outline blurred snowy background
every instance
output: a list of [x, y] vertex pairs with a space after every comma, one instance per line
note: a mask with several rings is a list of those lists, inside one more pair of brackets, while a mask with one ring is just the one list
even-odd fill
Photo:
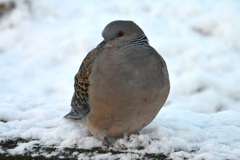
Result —
[[[135, 22], [142, 28], [149, 39], [151, 44], [164, 58], [168, 66], [171, 84], [171, 91], [165, 106], [160, 112], [155, 120], [130, 142], [125, 139], [120, 139], [115, 143], [125, 145], [132, 154], [128, 153], [119, 155], [108, 154], [104, 155], [87, 155], [82, 153], [77, 156], [86, 159], [91, 156], [98, 158], [111, 156], [116, 158], [139, 158], [145, 153], [163, 153], [172, 158], [215, 159], [236, 159], [240, 158], [240, 56], [240, 0], [184, 0], [140, 1], [136, 0], [128, 1], [113, 1], [107, 0], [103, 1], [91, 0], [87, 1], [69, 0], [0, 0], [0, 134], [0, 141], [17, 138], [30, 139], [38, 139], [32, 143], [20, 144], [15, 149], [7, 150], [0, 146], [0, 153], [23, 154], [25, 149], [31, 150], [34, 144], [43, 144], [47, 146], [53, 145], [59, 147], [72, 147], [76, 145], [80, 148], [89, 148], [101, 146], [101, 142], [90, 135], [85, 126], [80, 122], [71, 122], [61, 118], [70, 110], [70, 103], [73, 92], [73, 78], [86, 54], [102, 41], [101, 32], [108, 23], [114, 20], [131, 20]], [[136, 149], [139, 144], [143, 144], [144, 149], [140, 151]], [[147, 141], [152, 141], [148, 145]]]

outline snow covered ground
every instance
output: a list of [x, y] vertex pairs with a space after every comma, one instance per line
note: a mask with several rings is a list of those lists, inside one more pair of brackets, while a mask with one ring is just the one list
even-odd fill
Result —
[[[143, 129], [139, 135], [134, 135], [116, 140], [112, 150], [122, 152], [116, 155], [109, 152], [102, 154], [81, 152], [75, 152], [71, 155], [83, 160], [92, 158], [99, 159], [115, 158], [126, 159], [142, 158], [145, 153], [159, 154], [163, 153], [173, 159], [240, 159], [240, 30], [240, 0], [192, 0], [156, 1], [152, 0], [144, 1], [133, 0], [128, 2], [122, 1], [102, 1], [92, 0], [86, 1], [70, 0], [66, 1], [52, 0], [17, 0], [15, 9], [0, 18], [0, 141], [19, 138], [30, 140], [27, 142], [19, 143], [17, 147], [9, 149], [0, 146], [0, 154], [7, 153], [13, 155], [23, 154], [34, 149], [34, 146], [39, 145], [48, 147], [53, 146], [59, 149], [52, 153], [39, 152], [31, 156], [43, 155], [49, 157], [57, 154], [65, 147], [72, 147], [86, 149], [101, 147], [101, 142], [92, 136], [83, 122], [74, 122], [62, 118], [70, 109], [70, 103], [73, 90], [73, 78], [86, 54], [102, 40], [101, 33], [106, 24], [116, 19], [133, 20], [144, 30], [149, 39], [152, 46], [163, 56], [167, 63], [171, 82], [171, 93], [165, 106], [151, 124]], [[10, 0], [0, 0], [2, 2]]]

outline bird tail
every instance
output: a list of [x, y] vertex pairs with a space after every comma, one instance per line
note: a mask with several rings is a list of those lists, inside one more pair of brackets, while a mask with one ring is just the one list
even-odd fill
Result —
[[82, 113], [81, 115], [76, 109], [72, 108], [70, 112], [66, 115], [65, 114], [64, 118], [76, 120], [79, 120], [83, 119]]

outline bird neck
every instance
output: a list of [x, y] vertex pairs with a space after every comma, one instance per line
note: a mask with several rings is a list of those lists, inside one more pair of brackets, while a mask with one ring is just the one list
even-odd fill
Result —
[[149, 45], [149, 44], [147, 36], [143, 33], [143, 34], [140, 35], [134, 38], [134, 39], [129, 43], [137, 46], [148, 47]]

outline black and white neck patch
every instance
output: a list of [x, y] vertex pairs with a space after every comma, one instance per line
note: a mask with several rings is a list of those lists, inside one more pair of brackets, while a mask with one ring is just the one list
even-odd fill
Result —
[[148, 39], [145, 34], [142, 34], [133, 39], [130, 43], [131, 44], [138, 46], [145, 47], [149, 47]]

